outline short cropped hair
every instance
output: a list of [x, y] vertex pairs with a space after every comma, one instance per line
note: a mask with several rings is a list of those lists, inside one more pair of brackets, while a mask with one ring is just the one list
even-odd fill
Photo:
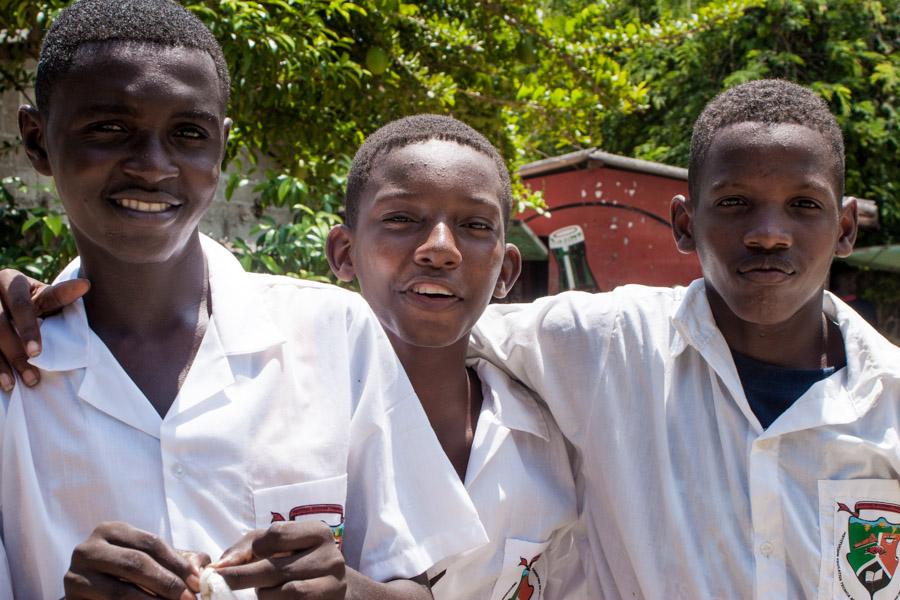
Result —
[[715, 134], [720, 130], [730, 125], [747, 122], [761, 123], [773, 125], [786, 123], [800, 125], [819, 132], [829, 144], [835, 160], [835, 174], [839, 191], [843, 194], [844, 166], [844, 144], [841, 130], [825, 101], [811, 90], [798, 84], [779, 79], [764, 79], [741, 84], [720, 94], [708, 103], [694, 125], [690, 152], [688, 181], [690, 197], [696, 198], [699, 190], [698, 178]]
[[433, 139], [453, 142], [470, 147], [491, 159], [495, 164], [501, 184], [501, 202], [504, 224], [508, 223], [511, 211], [512, 197], [510, 178], [506, 165], [497, 149], [480, 133], [470, 126], [452, 117], [430, 114], [420, 114], [402, 118], [386, 124], [368, 137], [354, 156], [348, 177], [345, 199], [345, 218], [347, 226], [354, 227], [358, 216], [358, 208], [361, 196], [370, 176], [371, 171], [377, 158], [399, 148]]
[[169, 0], [81, 0], [64, 9], [53, 23], [42, 44], [35, 83], [37, 108], [43, 112], [48, 111], [53, 87], [70, 69], [80, 46], [90, 43], [105, 42], [120, 42], [191, 48], [206, 52], [213, 60], [219, 79], [223, 103], [227, 104], [230, 93], [230, 78], [221, 47], [207, 27], [195, 16], [182, 6]]

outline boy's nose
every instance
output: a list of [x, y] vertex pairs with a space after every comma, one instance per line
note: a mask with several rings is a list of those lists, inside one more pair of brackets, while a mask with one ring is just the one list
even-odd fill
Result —
[[177, 176], [179, 169], [172, 159], [164, 141], [155, 136], [150, 135], [138, 139], [129, 149], [129, 155], [122, 164], [123, 171], [130, 176], [143, 180], [149, 183], [156, 183]]
[[428, 236], [416, 250], [414, 258], [417, 264], [438, 268], [451, 268], [457, 266], [460, 262], [462, 257], [456, 245], [451, 229], [447, 224], [442, 222], [435, 225], [429, 232]]
[[790, 248], [792, 244], [792, 234], [780, 216], [767, 211], [754, 221], [749, 229], [745, 232], [743, 240], [747, 247], [769, 250]]

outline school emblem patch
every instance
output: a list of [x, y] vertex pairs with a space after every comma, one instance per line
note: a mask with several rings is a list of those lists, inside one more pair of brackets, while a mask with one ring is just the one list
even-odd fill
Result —
[[342, 547], [344, 528], [344, 510], [342, 505], [338, 504], [310, 504], [312, 505], [295, 506], [289, 511], [287, 519], [282, 513], [271, 511], [271, 522], [290, 521], [313, 519], [321, 520], [331, 528], [336, 544], [340, 547]]
[[522, 569], [519, 579], [516, 583], [513, 583], [506, 593], [502, 596], [503, 600], [539, 600], [542, 596], [542, 586], [539, 574], [534, 567], [541, 555], [536, 555], [530, 561], [521, 556], [519, 565]]
[[839, 517], [836, 523], [836, 573], [838, 582], [846, 597], [855, 600], [877, 600], [896, 599], [900, 594], [900, 579], [897, 572], [900, 559], [898, 552], [900, 544], [900, 504], [875, 501], [857, 501], [852, 509], [842, 502], [836, 502]]

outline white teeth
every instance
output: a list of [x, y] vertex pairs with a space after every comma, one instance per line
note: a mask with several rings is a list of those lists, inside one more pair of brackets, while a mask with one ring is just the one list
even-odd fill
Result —
[[443, 295], [444, 296], [453, 296], [452, 292], [443, 286], [431, 284], [418, 284], [412, 287], [412, 291], [418, 294]]
[[127, 198], [114, 200], [120, 206], [136, 211], [153, 213], [165, 211], [170, 208], [170, 205], [165, 203], [156, 203], [139, 201], [134, 199]]

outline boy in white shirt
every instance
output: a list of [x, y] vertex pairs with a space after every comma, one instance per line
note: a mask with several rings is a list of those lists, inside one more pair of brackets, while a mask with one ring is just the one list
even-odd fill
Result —
[[346, 224], [333, 228], [326, 247], [332, 269], [343, 281], [359, 280], [360, 290], [380, 320], [411, 381], [442, 446], [454, 468], [446, 476], [471, 497], [489, 537], [489, 544], [441, 562], [429, 571], [434, 597], [440, 600], [585, 600], [580, 557], [573, 549], [571, 528], [576, 518], [575, 489], [567, 446], [548, 412], [528, 391], [485, 360], [466, 361], [469, 333], [491, 299], [505, 297], [519, 275], [521, 260], [517, 247], [504, 241], [512, 200], [507, 168], [495, 148], [478, 132], [454, 118], [434, 115], [415, 115], [389, 123], [368, 137], [357, 153], [350, 170], [346, 198]]
[[832, 257], [849, 255], [856, 235], [855, 204], [842, 204], [844, 159], [841, 131], [824, 102], [808, 89], [780, 80], [762, 80], [735, 87], [710, 102], [693, 127], [688, 200], [678, 197], [671, 203], [674, 235], [681, 251], [698, 253], [704, 277], [685, 288], [668, 289], [625, 286], [607, 294], [566, 293], [523, 306], [491, 306], [476, 329], [478, 353], [507, 369], [546, 400], [566, 437], [580, 450], [585, 487], [583, 520], [596, 560], [587, 566], [591, 598], [895, 598], [900, 591], [897, 569], [900, 522], [900, 351], [824, 287]]
[[[43, 45], [37, 80], [38, 106], [20, 109], [20, 128], [27, 155], [39, 172], [54, 177], [81, 255], [59, 278], [85, 276], [93, 286], [85, 298], [42, 324], [46, 350], [31, 362], [44, 373], [40, 387], [19, 386], [0, 395], [0, 502], [3, 542], [12, 580], [0, 569], [0, 597], [41, 598], [195, 597], [200, 565], [237, 542], [220, 571], [234, 588], [253, 588], [272, 598], [430, 598], [424, 572], [437, 561], [486, 541], [484, 531], [465, 494], [447, 485], [442, 473], [449, 468], [405, 375], [368, 306], [355, 295], [337, 288], [282, 278], [246, 274], [228, 251], [198, 234], [197, 223], [213, 198], [230, 123], [225, 116], [229, 83], [221, 50], [209, 31], [182, 7], [166, 0], [82, 0], [59, 14]], [[441, 491], [422, 502], [412, 486]], [[342, 540], [346, 562], [366, 576], [346, 568], [334, 539]]]

